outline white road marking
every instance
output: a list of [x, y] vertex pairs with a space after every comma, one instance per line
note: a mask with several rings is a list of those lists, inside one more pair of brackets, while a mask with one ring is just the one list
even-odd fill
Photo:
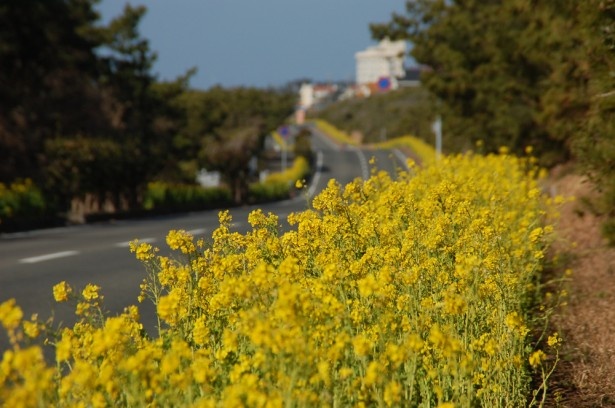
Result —
[[318, 135], [321, 140], [327, 144], [330, 149], [335, 150], [340, 150], [340, 147], [334, 142], [326, 135], [322, 132], [318, 130], [317, 131], [313, 133], [317, 135]]
[[73, 250], [64, 251], [53, 253], [32, 257], [22, 259], [18, 262], [23, 263], [36, 263], [54, 259], [59, 258], [77, 255], [80, 252]]
[[402, 164], [406, 170], [410, 170], [409, 169], [407, 162], [408, 158], [398, 149], [394, 148], [396, 149], [393, 149], [393, 152], [397, 158]]
[[193, 236], [200, 235], [204, 234], [206, 231], [206, 229], [202, 228], [196, 228], [198, 229], [194, 229], [187, 231], [187, 233]]
[[[138, 239], [139, 243], [153, 243], [157, 241], [156, 238], [140, 238]], [[121, 242], [115, 244], [114, 246], [124, 248], [129, 247], [130, 242], [135, 241], [133, 240], [129, 241]]]
[[314, 195], [321, 176], [321, 169], [323, 165], [324, 157], [323, 153], [319, 150], [317, 153], [316, 168], [316, 172], [313, 177], [312, 180], [311, 185], [308, 190], [307, 193], [307, 197], [311, 197]]
[[367, 160], [361, 149], [358, 148], [354, 146], [350, 147], [350, 149], [354, 151], [357, 155], [358, 156], [362, 174], [363, 175], [363, 179], [365, 180], [369, 179], [370, 174]]

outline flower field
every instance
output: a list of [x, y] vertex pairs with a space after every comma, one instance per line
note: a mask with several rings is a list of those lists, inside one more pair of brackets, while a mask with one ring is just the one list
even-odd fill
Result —
[[155, 301], [160, 323], [159, 336], [150, 339], [143, 334], [137, 305], [116, 317], [101, 318], [102, 290], [93, 284], [79, 291], [62, 281], [52, 289], [57, 302], [75, 301], [80, 322], [48, 339], [55, 347], [56, 365], [47, 365], [40, 346], [27, 346], [28, 339], [43, 336], [44, 329], [38, 321], [24, 318], [18, 306], [10, 301], [0, 305], [0, 320], [12, 339], [13, 349], [5, 352], [0, 365], [0, 403], [7, 406], [107, 406], [292, 407], [296, 406], [513, 407], [533, 404], [531, 380], [534, 370], [545, 372], [545, 360], [555, 354], [560, 339], [553, 334], [541, 351], [532, 345], [530, 308], [538, 292], [538, 283], [552, 229], [547, 218], [548, 203], [539, 191], [536, 173], [525, 160], [506, 155], [448, 157], [425, 169], [413, 167], [393, 180], [385, 173], [374, 170], [371, 178], [342, 187], [333, 181], [312, 201], [312, 209], [287, 217], [294, 229], [281, 234], [277, 215], [255, 211], [248, 217], [253, 229], [244, 235], [233, 231], [229, 212], [220, 212], [220, 225], [209, 240], [195, 240], [184, 231], [169, 231], [167, 243], [175, 255], [166, 257], [148, 243], [133, 242], [130, 247], [147, 271], [139, 301]]

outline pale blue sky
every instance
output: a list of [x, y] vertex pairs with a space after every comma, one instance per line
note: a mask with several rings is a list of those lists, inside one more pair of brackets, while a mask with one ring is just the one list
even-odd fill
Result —
[[[354, 53], [376, 43], [370, 38], [369, 23], [390, 21], [391, 12], [404, 10], [405, 0], [131, 0], [132, 5], [144, 5], [149, 9], [140, 26], [142, 35], [150, 40], [150, 47], [159, 54], [154, 70], [162, 80], [172, 79], [194, 66], [199, 70], [191, 82], [192, 87], [206, 89], [216, 84], [226, 87], [239, 86], [278, 86], [299, 78], [307, 78], [319, 81], [354, 80], [355, 72]], [[98, 7], [104, 22], [121, 13], [127, 0], [102, 0]]]

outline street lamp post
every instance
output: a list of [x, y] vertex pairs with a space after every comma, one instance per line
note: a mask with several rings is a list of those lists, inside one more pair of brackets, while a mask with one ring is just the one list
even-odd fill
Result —
[[442, 120], [440, 115], [437, 115], [435, 120], [432, 126], [432, 129], [435, 135], [436, 147], [436, 159], [439, 160], [442, 154]]

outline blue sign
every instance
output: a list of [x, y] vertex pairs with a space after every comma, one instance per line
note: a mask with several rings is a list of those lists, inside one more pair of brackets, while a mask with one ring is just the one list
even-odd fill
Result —
[[288, 126], [283, 126], [279, 128], [279, 132], [284, 138], [288, 137], [289, 133], [289, 129]]
[[386, 77], [383, 77], [378, 80], [378, 88], [382, 90], [386, 90], [390, 89], [391, 85], [391, 81], [390, 78]]

